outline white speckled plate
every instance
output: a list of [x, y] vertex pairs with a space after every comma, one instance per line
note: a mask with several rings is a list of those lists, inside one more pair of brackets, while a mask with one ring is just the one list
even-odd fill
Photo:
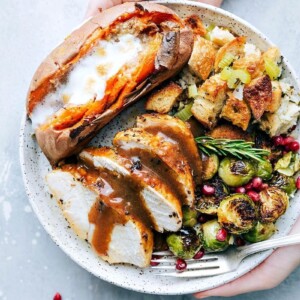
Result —
[[[156, 294], [185, 294], [209, 289], [223, 284], [233, 280], [248, 272], [264, 260], [272, 252], [270, 251], [247, 258], [240, 266], [237, 271], [218, 276], [198, 279], [178, 279], [153, 276], [151, 270], [143, 270], [135, 267], [122, 265], [112, 266], [101, 260], [92, 250], [87, 243], [79, 239], [68, 226], [54, 200], [50, 198], [44, 183], [45, 174], [51, 169], [49, 164], [32, 136], [31, 122], [25, 118], [21, 129], [20, 146], [20, 155], [26, 190], [33, 208], [40, 221], [57, 245], [78, 264], [99, 278], [125, 288], [141, 292]], [[156, 1], [166, 5], [173, 9], [182, 17], [192, 14], [197, 14], [207, 23], [212, 23], [230, 28], [238, 34], [247, 36], [249, 40], [263, 50], [270, 46], [271, 42], [255, 28], [239, 18], [223, 10], [191, 1]], [[143, 112], [143, 103], [139, 102], [121, 114], [102, 130], [93, 141], [93, 145], [111, 145], [111, 139], [117, 131], [133, 125], [135, 116]], [[287, 234], [297, 218], [300, 211], [299, 194], [291, 202], [291, 206], [288, 211], [277, 223], [279, 230], [276, 236]], [[284, 78], [299, 89], [296, 77], [286, 60], [284, 60]]]

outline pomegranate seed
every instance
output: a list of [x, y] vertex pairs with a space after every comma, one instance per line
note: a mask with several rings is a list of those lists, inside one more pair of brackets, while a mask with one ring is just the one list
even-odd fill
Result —
[[260, 195], [256, 192], [252, 190], [248, 190], [250, 191], [247, 191], [247, 195], [255, 202], [258, 202], [260, 199]]
[[297, 189], [300, 189], [300, 176], [299, 176], [296, 181], [296, 185]]
[[300, 147], [299, 142], [295, 141], [289, 144], [288, 145], [289, 150], [294, 151], [292, 152], [296, 152], [299, 151]]
[[235, 192], [238, 193], [242, 193], [243, 195], [246, 191], [245, 187], [241, 187], [243, 186], [235, 188]]
[[198, 218], [198, 222], [204, 224], [202, 223], [206, 223], [208, 219], [207, 218], [205, 215], [200, 215]]
[[216, 239], [221, 242], [225, 241], [227, 237], [227, 231], [223, 228], [221, 228], [218, 232], [216, 236]]
[[187, 265], [186, 261], [184, 259], [178, 258], [176, 262], [176, 268], [178, 271], [182, 271], [186, 269]]
[[289, 136], [287, 138], [286, 136], [283, 140], [282, 146], [283, 145], [287, 145], [295, 141], [293, 137]]
[[282, 136], [276, 136], [273, 138], [273, 142], [275, 146], [279, 146], [283, 144], [283, 140], [284, 140]]
[[236, 237], [235, 242], [236, 246], [241, 247], [239, 246], [244, 246], [245, 245], [245, 241], [240, 237]]
[[249, 182], [249, 183], [244, 186], [244, 187], [246, 190], [247, 191], [252, 189], [253, 187], [253, 186], [252, 182]]
[[252, 185], [254, 189], [260, 189], [263, 182], [261, 178], [260, 177], [256, 177], [252, 179]]
[[62, 300], [62, 296], [58, 293], [56, 293], [53, 298], [53, 300]]
[[199, 251], [195, 254], [193, 258], [196, 259], [201, 259], [204, 255], [204, 253], [205, 255], [204, 250], [201, 250]]
[[202, 189], [203, 194], [209, 196], [214, 195], [215, 193], [215, 188], [213, 186], [205, 185], [204, 185]]
[[270, 186], [266, 183], [262, 183], [260, 190], [264, 190], [268, 188]]
[[[159, 262], [151, 261], [150, 264], [151, 266], [155, 266], [159, 265]], [[160, 256], [154, 255], [152, 256], [152, 260], [155, 260], [160, 258]]]

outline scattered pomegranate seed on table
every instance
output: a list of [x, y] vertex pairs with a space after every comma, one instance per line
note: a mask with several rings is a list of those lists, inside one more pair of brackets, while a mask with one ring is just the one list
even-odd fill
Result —
[[205, 195], [210, 196], [215, 194], [215, 188], [213, 186], [205, 185], [204, 185], [202, 189], [202, 193]]
[[252, 179], [252, 186], [254, 189], [258, 189], [258, 190], [260, 189], [263, 182], [261, 178], [260, 177], [256, 177]]
[[176, 262], [176, 268], [178, 271], [182, 271], [186, 269], [187, 265], [186, 261], [184, 259], [178, 258]]
[[225, 241], [227, 237], [227, 233], [226, 229], [222, 228], [218, 231], [218, 232], [216, 236], [216, 239], [221, 242]]
[[[151, 261], [150, 264], [152, 266], [158, 266], [159, 264], [159, 262]], [[160, 256], [154, 255], [152, 256], [152, 260], [155, 260], [160, 258]]]
[[245, 187], [242, 186], [240, 187], [235, 188], [235, 192], [238, 193], [242, 193], [242, 194], [246, 193], [246, 191]]
[[297, 189], [300, 189], [300, 178], [299, 176], [296, 180], [296, 185]]
[[199, 251], [195, 254], [193, 258], [196, 259], [201, 259], [204, 255], [205, 254], [204, 250], [201, 250]]
[[255, 202], [258, 202], [260, 199], [260, 195], [256, 192], [252, 190], [248, 190], [250, 191], [247, 191], [247, 195]]
[[62, 300], [62, 295], [61, 297], [60, 293], [56, 293], [53, 298], [53, 300]]

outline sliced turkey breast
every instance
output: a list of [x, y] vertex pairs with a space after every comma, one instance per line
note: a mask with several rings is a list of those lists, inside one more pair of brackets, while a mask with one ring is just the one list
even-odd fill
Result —
[[51, 172], [46, 176], [46, 181], [51, 193], [58, 202], [62, 210], [63, 214], [76, 234], [81, 238], [89, 241], [99, 256], [110, 263], [126, 263], [135, 265], [141, 267], [149, 266], [152, 253], [153, 245], [153, 236], [151, 230], [146, 227], [142, 222], [129, 215], [122, 215], [118, 211], [103, 204], [97, 192], [88, 185], [89, 181], [82, 180], [74, 170], [75, 168], [69, 170], [67, 169], [58, 169]]
[[162, 180], [176, 191], [183, 203], [193, 207], [194, 201], [194, 185], [191, 170], [186, 159], [177, 145], [157, 135], [151, 134], [140, 128], [133, 128], [117, 133], [113, 141], [114, 146], [117, 148], [117, 152], [122, 156], [129, 158], [134, 162], [136, 159], [140, 160], [142, 164], [153, 170]]
[[118, 155], [111, 148], [88, 148], [81, 152], [79, 156], [82, 161], [88, 165], [93, 167], [100, 171], [105, 170], [117, 173], [129, 178], [142, 187], [141, 192], [141, 199], [144, 203], [146, 210], [143, 214], [146, 213], [150, 214], [153, 224], [153, 228], [157, 231], [161, 232], [166, 231], [176, 231], [180, 229], [182, 224], [182, 214], [180, 201], [176, 196], [173, 190], [160, 179], [153, 171], [142, 165], [140, 161], [132, 161]]
[[170, 116], [165, 114], [145, 114], [137, 117], [137, 127], [142, 128], [148, 132], [154, 134], [161, 136], [171, 142], [178, 145], [182, 153], [187, 160], [192, 171], [194, 182], [195, 180], [196, 185], [201, 184], [202, 170], [202, 164], [198, 149], [196, 144], [192, 133], [187, 124], [181, 120]]

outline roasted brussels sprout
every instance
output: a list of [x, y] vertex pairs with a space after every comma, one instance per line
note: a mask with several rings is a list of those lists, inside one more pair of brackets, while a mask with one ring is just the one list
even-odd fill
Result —
[[189, 207], [190, 206], [184, 206], [182, 207], [183, 217], [183, 226], [188, 227], [192, 227], [196, 225], [197, 223], [197, 214], [198, 216], [197, 210], [194, 209]]
[[250, 161], [232, 158], [225, 157], [221, 162], [220, 165], [218, 172], [221, 178], [228, 186], [235, 187], [243, 185], [249, 182], [255, 175], [255, 166]]
[[203, 245], [204, 250], [208, 252], [218, 252], [223, 251], [227, 249], [229, 245], [230, 234], [227, 234], [226, 240], [222, 241], [218, 240], [217, 237], [218, 232], [222, 229], [222, 227], [218, 222], [217, 220], [212, 220], [203, 224], [201, 228], [201, 238]]
[[243, 238], [247, 241], [253, 243], [254, 243], [266, 240], [270, 238], [275, 232], [276, 230], [276, 225], [275, 227], [274, 223], [269, 223], [263, 224], [259, 222], [258, 222], [256, 226], [251, 230], [243, 235]]
[[279, 159], [275, 165], [275, 170], [282, 174], [287, 176], [291, 176], [293, 175], [300, 170], [300, 156], [298, 153], [288, 152], [280, 159]]
[[196, 209], [200, 212], [206, 214], [212, 215], [216, 215], [221, 200], [229, 194], [229, 189], [219, 177], [215, 177], [213, 180], [209, 181], [209, 185], [213, 186], [215, 190], [214, 196], [206, 196], [202, 195], [198, 197], [196, 204]]
[[282, 190], [278, 187], [272, 186], [260, 192], [259, 218], [260, 222], [263, 223], [268, 223], [275, 222], [280, 216], [284, 214], [289, 205], [289, 198], [287, 194]]
[[276, 173], [273, 177], [269, 184], [271, 186], [275, 186], [282, 189], [283, 190], [289, 195], [293, 194], [296, 190], [295, 178], [287, 176], [282, 174]]
[[182, 229], [175, 233], [173, 233], [168, 236], [166, 240], [170, 250], [174, 255], [180, 258], [186, 259], [190, 259], [191, 258], [199, 251], [202, 246], [201, 240], [199, 235], [195, 229], [193, 228], [182, 228]]
[[257, 164], [256, 169], [256, 175], [264, 180], [270, 180], [272, 176], [273, 168], [271, 163], [267, 160], [263, 161], [261, 161]]
[[209, 180], [217, 173], [219, 166], [219, 159], [217, 155], [215, 154], [213, 154], [209, 156], [202, 154], [202, 168], [203, 180]]
[[218, 208], [220, 204], [221, 199], [216, 198], [218, 197], [212, 196], [201, 196], [201, 197], [197, 199], [196, 208], [198, 211], [204, 214], [213, 215], [217, 215]]
[[248, 196], [244, 194], [232, 194], [222, 200], [218, 209], [218, 220], [221, 225], [231, 233], [236, 234], [241, 234], [245, 233], [249, 231], [257, 224], [258, 218], [257, 210], [256, 206], [252, 200]]

